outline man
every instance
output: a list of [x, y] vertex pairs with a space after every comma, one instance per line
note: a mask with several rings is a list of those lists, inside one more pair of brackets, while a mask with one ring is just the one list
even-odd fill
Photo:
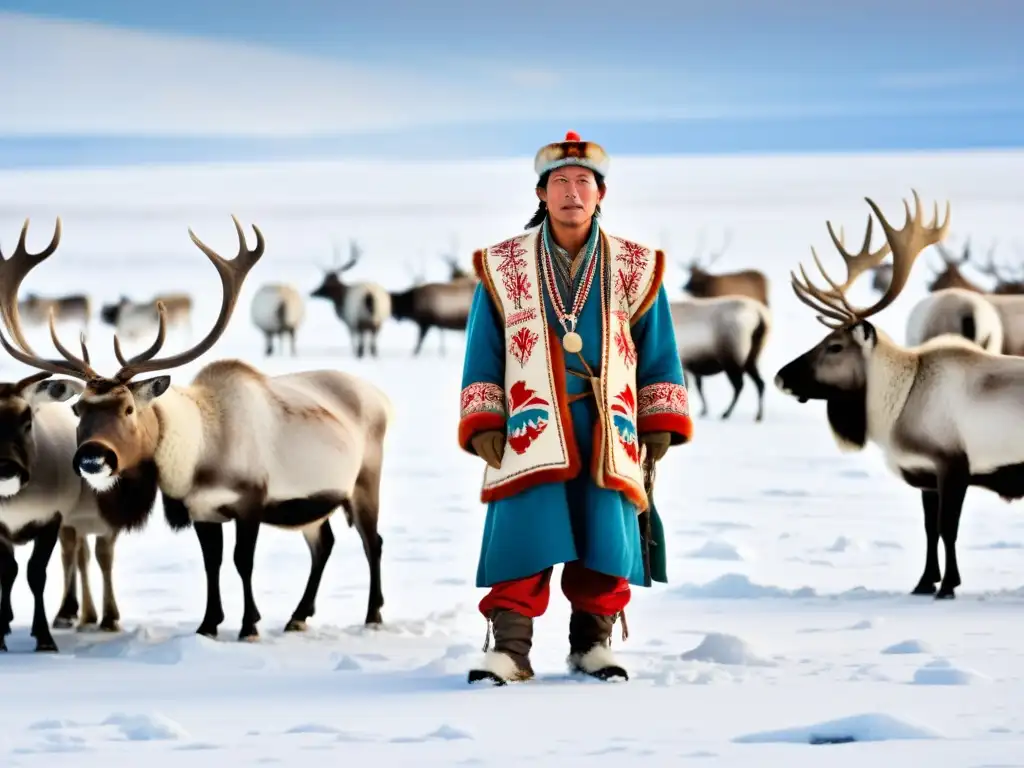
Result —
[[630, 598], [630, 584], [649, 586], [652, 580], [665, 581], [664, 568], [649, 567], [638, 517], [649, 512], [656, 546], [663, 556], [660, 524], [644, 490], [643, 453], [658, 461], [670, 445], [688, 442], [693, 431], [668, 302], [663, 286], [664, 253], [605, 233], [598, 224], [609, 160], [603, 148], [569, 131], [564, 141], [544, 146], [534, 159], [540, 205], [525, 233], [473, 254], [479, 279], [468, 324], [459, 431], [460, 447], [486, 461], [481, 499], [488, 505], [476, 585], [491, 588], [479, 605], [495, 644], [468, 679], [502, 684], [534, 677], [530, 659], [534, 619], [546, 611], [553, 565], [564, 563], [560, 585], [572, 608], [569, 631], [569, 669], [604, 679], [629, 677], [610, 651], [611, 632]]

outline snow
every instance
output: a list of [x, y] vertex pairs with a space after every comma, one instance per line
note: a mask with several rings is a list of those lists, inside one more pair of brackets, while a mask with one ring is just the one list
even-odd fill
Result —
[[[668, 537], [670, 584], [635, 590], [628, 612], [630, 637], [612, 646], [632, 675], [624, 686], [566, 676], [567, 607], [558, 590], [536, 628], [534, 659], [538, 680], [499, 689], [468, 689], [464, 673], [481, 652], [485, 634], [474, 580], [483, 516], [477, 495], [483, 467], [454, 444], [463, 351], [457, 334], [446, 334], [446, 355], [433, 337], [413, 360], [414, 328], [389, 322], [381, 337], [381, 358], [358, 360], [329, 305], [310, 299], [296, 357], [263, 359], [261, 337], [248, 321], [247, 303], [260, 284], [284, 278], [308, 295], [331, 258], [331, 241], [358, 237], [367, 256], [352, 275], [401, 289], [419, 258], [432, 279], [446, 274], [440, 254], [456, 233], [463, 253], [516, 232], [535, 207], [528, 161], [463, 167], [322, 164], [0, 174], [0, 244], [9, 254], [25, 216], [31, 216], [30, 246], [43, 247], [57, 212], [63, 216], [64, 244], [25, 284], [24, 291], [88, 290], [97, 305], [125, 293], [141, 299], [163, 289], [195, 292], [197, 335], [214, 319], [220, 297], [213, 269], [188, 240], [186, 228], [230, 256], [236, 249], [229, 213], [260, 226], [269, 243], [226, 334], [208, 357], [241, 356], [275, 373], [326, 366], [353, 371], [383, 385], [395, 402], [396, 419], [387, 443], [382, 500], [384, 626], [363, 628], [369, 575], [357, 534], [337, 521], [335, 545], [306, 634], [283, 633], [308, 574], [308, 548], [296, 532], [260, 530], [253, 584], [262, 618], [258, 642], [238, 643], [242, 595], [231, 558], [233, 529], [226, 527], [222, 582], [226, 619], [216, 640], [195, 636], [205, 602], [205, 578], [194, 533], [171, 534], [158, 509], [146, 530], [118, 540], [114, 574], [123, 632], [54, 631], [60, 654], [36, 656], [29, 633], [32, 601], [24, 576], [29, 550], [19, 547], [13, 633], [0, 662], [7, 698], [0, 734], [0, 763], [17, 767], [62, 766], [278, 764], [487, 765], [609, 765], [652, 757], [652, 764], [785, 765], [795, 768], [919, 764], [933, 766], [1019, 765], [1024, 751], [1024, 654], [1017, 639], [1024, 608], [1024, 519], [992, 494], [969, 491], [960, 531], [962, 585], [954, 602], [909, 596], [924, 565], [920, 497], [885, 470], [876, 450], [842, 455], [828, 433], [821, 404], [800, 405], [768, 386], [765, 422], [754, 424], [753, 388], [748, 385], [731, 420], [717, 418], [730, 396], [726, 381], [705, 382], [712, 415], [697, 421], [693, 444], [669, 451], [658, 472], [656, 496]], [[1024, 175], [1024, 153], [954, 155], [632, 160], [617, 161], [605, 209], [608, 229], [662, 246], [685, 261], [703, 228], [713, 242], [730, 225], [735, 241], [716, 269], [761, 265], [772, 282], [773, 327], [761, 368], [765, 379], [825, 333], [785, 285], [788, 273], [815, 243], [828, 266], [840, 261], [827, 247], [827, 217], [858, 241], [871, 195], [899, 222], [903, 195], [952, 200], [953, 235], [1012, 242], [1024, 205], [1015, 182]], [[929, 269], [920, 264], [904, 297], [878, 319], [898, 341]], [[92, 360], [102, 371], [114, 370], [109, 328], [90, 329]], [[60, 561], [51, 560], [46, 605], [52, 621], [59, 601]], [[665, 284], [677, 296], [682, 273], [672, 259]], [[2, 358], [0, 379], [13, 379], [26, 369]], [[29, 335], [39, 351], [51, 349], [44, 332]], [[171, 332], [168, 346], [185, 344], [184, 332]], [[94, 563], [91, 585], [98, 600], [101, 581]], [[869, 301], [867, 286], [857, 286], [855, 301]], [[172, 374], [186, 382], [198, 364]]]

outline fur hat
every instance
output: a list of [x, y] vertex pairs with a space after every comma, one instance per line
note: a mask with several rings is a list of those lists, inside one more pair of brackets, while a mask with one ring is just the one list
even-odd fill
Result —
[[578, 133], [569, 130], [563, 141], [549, 144], [541, 148], [536, 155], [534, 165], [538, 177], [557, 168], [569, 165], [576, 165], [588, 168], [602, 176], [607, 176], [609, 158], [603, 147], [593, 142], [582, 141]]

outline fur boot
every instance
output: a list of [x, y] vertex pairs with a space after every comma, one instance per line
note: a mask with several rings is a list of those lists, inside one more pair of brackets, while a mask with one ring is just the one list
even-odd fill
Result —
[[570, 629], [569, 633], [570, 653], [567, 660], [570, 671], [587, 674], [602, 680], [609, 680], [617, 678], [628, 680], [628, 673], [619, 663], [611, 649], [611, 636], [616, 616], [604, 616], [578, 611], [573, 611], [570, 618]]
[[497, 685], [531, 679], [534, 675], [529, 656], [532, 645], [533, 627], [533, 619], [506, 609], [497, 609], [491, 613], [490, 624], [494, 642], [493, 647], [489, 651], [485, 645], [485, 655], [481, 664], [469, 672], [468, 679], [469, 683], [484, 681]]

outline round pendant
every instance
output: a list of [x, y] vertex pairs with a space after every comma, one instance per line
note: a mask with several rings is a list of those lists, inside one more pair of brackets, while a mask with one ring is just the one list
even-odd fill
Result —
[[575, 332], [571, 331], [566, 333], [563, 337], [562, 343], [565, 350], [571, 354], [579, 353], [583, 347], [583, 342], [581, 336]]

